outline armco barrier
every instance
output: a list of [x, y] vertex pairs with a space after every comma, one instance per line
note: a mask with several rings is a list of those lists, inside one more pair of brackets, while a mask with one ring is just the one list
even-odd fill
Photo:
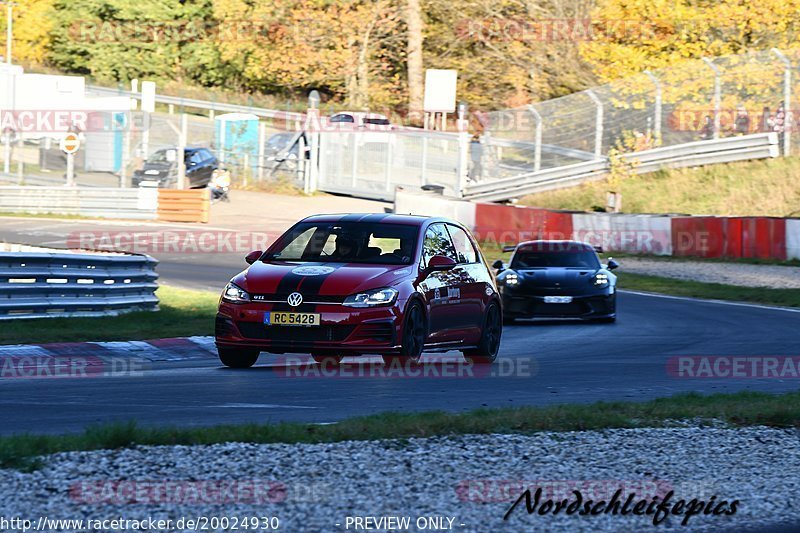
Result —
[[570, 239], [573, 231], [571, 213], [525, 207], [507, 206], [495, 204], [477, 203], [475, 209], [475, 225], [472, 230], [480, 241], [505, 242], [517, 242], [534, 239]]
[[604, 250], [633, 253], [643, 253], [655, 255], [672, 255], [672, 234], [670, 217], [662, 216], [627, 214], [572, 214], [573, 233], [571, 238], [600, 247]]
[[795, 259], [800, 260], [800, 219], [786, 219], [786, 244], [787, 252], [786, 250], [787, 259]]
[[159, 219], [172, 222], [196, 222], [207, 223], [209, 219], [210, 199], [209, 191], [205, 189], [173, 190], [168, 189], [158, 189], [158, 205], [157, 214]]
[[442, 216], [457, 220], [470, 228], [475, 228], [475, 203], [461, 200], [453, 200], [437, 194], [413, 192], [408, 192], [401, 188], [397, 188], [395, 194], [394, 212], [400, 214], [414, 214], [430, 216]]
[[690, 256], [710, 258], [754, 258], [787, 260], [786, 219], [765, 217], [720, 217], [704, 216], [702, 217], [672, 217], [672, 230], [673, 252], [675, 256]]
[[788, 219], [769, 217], [739, 217], [683, 216], [590, 213], [574, 213], [529, 207], [471, 202], [428, 194], [398, 190], [396, 196], [396, 212], [446, 216], [460, 221], [472, 229], [478, 239], [510, 244], [530, 239], [574, 239], [601, 247], [606, 251], [689, 257], [724, 258], [800, 259], [800, 219]]
[[[668, 168], [689, 167], [765, 158], [779, 157], [778, 138], [777, 133], [759, 133], [749, 135], [699, 141], [623, 154], [623, 159], [634, 164], [632, 171], [642, 174]], [[523, 172], [515, 176], [495, 179], [488, 179], [466, 185], [463, 196], [471, 200], [492, 201], [508, 200], [529, 194], [578, 185], [585, 182], [603, 178], [609, 170], [609, 160], [604, 158], [532, 172]]]
[[94, 188], [54, 186], [50, 187], [30, 186], [26, 187], [10, 186], [1, 186], [0, 191], [0, 212], [26, 214], [49, 214], [107, 218], [148, 220], [156, 218], [157, 204], [157, 190], [142, 188]]
[[155, 268], [157, 260], [145, 255], [83, 251], [75, 252], [22, 245], [4, 244], [0, 246], [0, 320], [47, 317], [112, 315], [137, 310], [157, 310], [158, 300], [154, 293], [157, 288]]

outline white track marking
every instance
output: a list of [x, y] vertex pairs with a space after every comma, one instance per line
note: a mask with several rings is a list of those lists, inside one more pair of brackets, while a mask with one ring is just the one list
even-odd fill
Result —
[[763, 305], [732, 301], [678, 296], [667, 295], [655, 293], [634, 291], [630, 290], [620, 289], [618, 292], [650, 297], [678, 300], [687, 301], [693, 301], [723, 305], [751, 308], [761, 309], [794, 313], [800, 313], [800, 309], [784, 307]]

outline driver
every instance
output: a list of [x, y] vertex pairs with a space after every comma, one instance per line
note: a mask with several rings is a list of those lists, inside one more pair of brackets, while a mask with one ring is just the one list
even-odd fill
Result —
[[356, 259], [358, 248], [358, 244], [356, 240], [353, 236], [345, 234], [341, 234], [336, 237], [335, 245], [335, 249], [330, 258], [334, 260], [345, 261]]

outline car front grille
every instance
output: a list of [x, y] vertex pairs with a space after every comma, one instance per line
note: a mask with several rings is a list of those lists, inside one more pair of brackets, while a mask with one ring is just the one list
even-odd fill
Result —
[[[344, 300], [342, 296], [334, 295], [303, 295], [304, 299], [304, 304], [324, 303], [337, 304], [341, 304]], [[250, 297], [255, 301], [259, 302], [276, 303], [274, 302], [286, 303], [289, 295], [292, 293], [271, 294], [255, 294]]]

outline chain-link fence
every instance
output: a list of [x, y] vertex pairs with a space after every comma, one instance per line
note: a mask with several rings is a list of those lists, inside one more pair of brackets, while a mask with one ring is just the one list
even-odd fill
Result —
[[497, 178], [587, 161], [607, 156], [610, 150], [629, 152], [696, 141], [762, 132], [777, 132], [780, 137], [781, 153], [787, 155], [800, 150], [800, 50], [783, 51], [772, 50], [748, 54], [689, 61], [673, 67], [647, 72], [563, 97], [528, 106], [489, 113], [485, 122], [483, 176]]
[[[200, 163], [226, 169], [230, 174], [233, 186], [258, 188], [279, 180], [302, 184], [308, 154], [306, 141], [294, 121], [274, 120], [240, 114], [232, 117], [210, 111], [205, 114], [183, 112], [176, 106], [159, 105], [154, 113], [124, 111], [96, 113], [106, 122], [117, 121], [116, 127], [99, 127], [96, 119], [89, 120], [93, 127], [84, 131], [77, 129], [82, 146], [75, 156], [75, 183], [80, 186], [115, 187], [137, 185], [137, 176], [165, 161], [169, 163], [167, 186], [177, 186], [177, 166], [172, 155], [182, 144], [190, 152], [204, 147], [214, 159]], [[64, 134], [60, 132], [21, 133], [6, 131], [0, 133], [0, 181], [5, 183], [35, 185], [66, 184], [67, 156], [60, 150], [59, 143]], [[187, 151], [187, 175], [195, 171]], [[241, 134], [242, 123], [247, 125], [247, 136]], [[188, 180], [189, 187], [195, 182]]]
[[406, 186], [410, 188], [430, 187], [448, 195], [460, 195], [460, 178], [465, 162], [466, 140], [458, 135], [427, 131], [402, 131], [319, 132], [319, 177], [315, 184], [316, 188], [324, 191], [351, 194], [362, 197], [388, 200], [393, 199], [396, 186]]

